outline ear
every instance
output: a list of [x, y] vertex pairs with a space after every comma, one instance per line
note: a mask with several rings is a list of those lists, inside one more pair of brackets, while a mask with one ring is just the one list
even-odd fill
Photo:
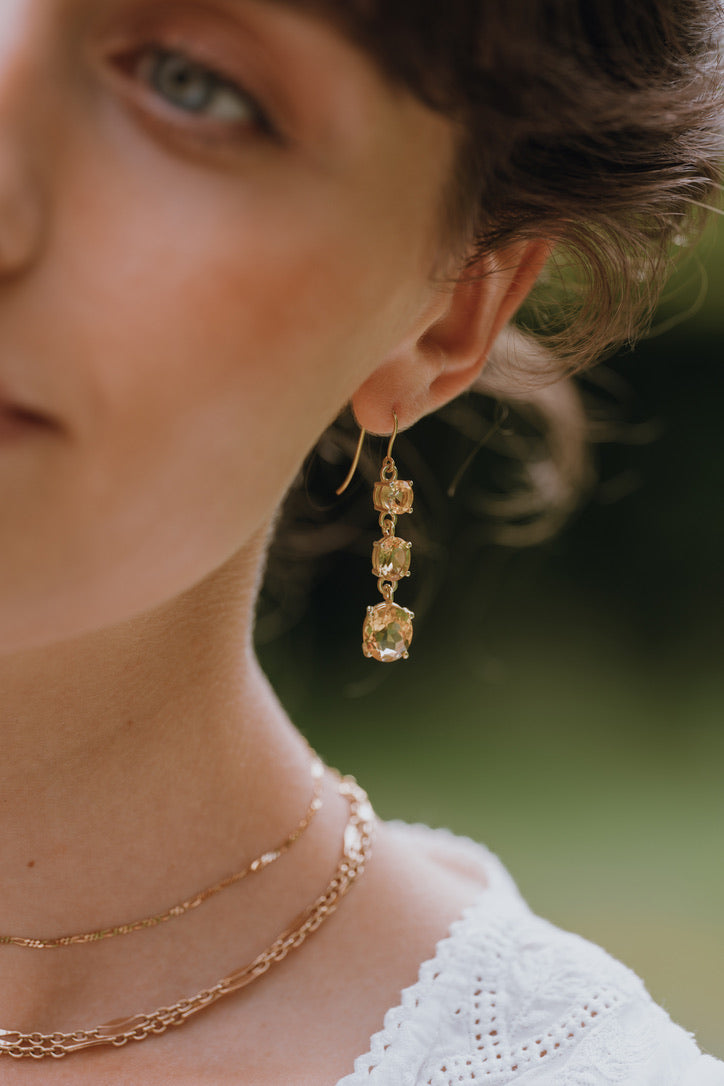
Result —
[[552, 250], [551, 243], [544, 241], [531, 241], [510, 246], [485, 257], [466, 270], [454, 285], [436, 288], [434, 297], [411, 336], [365, 381], [352, 398], [354, 412], [360, 426], [374, 433], [390, 433], [394, 410], [402, 428], [409, 427], [421, 417], [434, 411], [469, 388], [479, 374], [497, 337], [528, 295]]

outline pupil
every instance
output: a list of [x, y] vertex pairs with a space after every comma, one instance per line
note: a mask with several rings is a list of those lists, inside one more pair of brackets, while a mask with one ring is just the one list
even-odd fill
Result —
[[157, 90], [176, 104], [192, 110], [200, 110], [209, 104], [214, 91], [213, 80], [209, 75], [193, 65], [183, 57], [161, 55], [156, 69], [154, 82]]

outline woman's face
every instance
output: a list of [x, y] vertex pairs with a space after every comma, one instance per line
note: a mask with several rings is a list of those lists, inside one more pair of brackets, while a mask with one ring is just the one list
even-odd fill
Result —
[[[408, 337], [435, 294], [430, 279], [441, 215], [442, 197], [454, 154], [451, 125], [383, 81], [370, 62], [325, 24], [268, 0], [1, 0], [0, 16], [0, 651], [27, 647], [116, 622], [160, 603], [196, 583], [252, 541], [267, 524], [306, 451], [360, 384]], [[17, 421], [17, 407], [36, 413], [43, 421]]]

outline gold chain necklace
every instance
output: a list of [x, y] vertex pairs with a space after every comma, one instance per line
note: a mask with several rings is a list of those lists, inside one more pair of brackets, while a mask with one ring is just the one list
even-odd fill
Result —
[[222, 879], [206, 889], [158, 914], [113, 927], [52, 938], [38, 938], [8, 935], [0, 935], [0, 944], [32, 949], [54, 949], [75, 945], [92, 943], [117, 936], [126, 935], [144, 929], [149, 929], [165, 923], [195, 909], [215, 895], [239, 882], [251, 874], [259, 873], [282, 856], [303, 834], [310, 825], [315, 815], [322, 807], [321, 791], [322, 793], [324, 768], [320, 760], [315, 758], [311, 767], [313, 782], [313, 795], [306, 812], [296, 827], [283, 842], [259, 856], [242, 869]]
[[140, 1041], [182, 1025], [191, 1017], [228, 995], [247, 986], [298, 947], [335, 911], [342, 899], [362, 873], [370, 855], [374, 821], [374, 815], [366, 794], [352, 778], [343, 778], [339, 784], [339, 793], [349, 798], [350, 816], [344, 832], [342, 857], [326, 890], [293, 921], [292, 925], [278, 936], [273, 943], [251, 962], [195, 995], [149, 1013], [112, 1021], [96, 1028], [68, 1033], [30, 1034], [0, 1029], [0, 1056], [6, 1055], [16, 1059], [53, 1057], [58, 1059], [77, 1051], [103, 1045], [121, 1047], [131, 1041]]

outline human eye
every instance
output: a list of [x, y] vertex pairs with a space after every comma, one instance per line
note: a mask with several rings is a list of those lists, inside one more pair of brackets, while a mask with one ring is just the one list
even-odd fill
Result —
[[124, 57], [122, 65], [125, 75], [142, 88], [143, 92], [152, 95], [161, 111], [177, 115], [178, 120], [188, 119], [189, 126], [206, 136], [254, 132], [270, 135], [274, 132], [273, 126], [251, 94], [233, 80], [183, 49], [151, 44], [134, 51], [133, 55]]

